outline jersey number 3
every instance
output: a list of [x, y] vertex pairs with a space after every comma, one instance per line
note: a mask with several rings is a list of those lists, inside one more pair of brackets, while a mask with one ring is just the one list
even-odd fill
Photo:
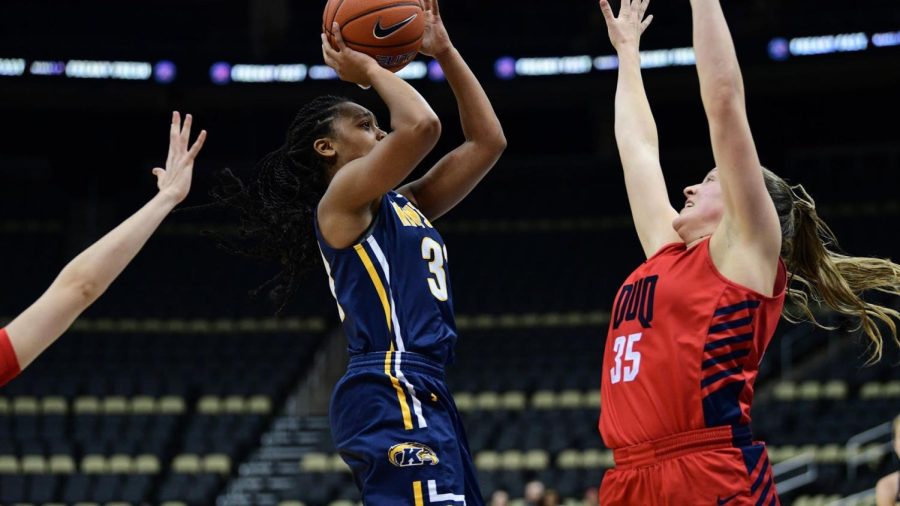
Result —
[[422, 258], [428, 262], [430, 271], [434, 276], [426, 278], [431, 292], [435, 298], [441, 301], [447, 301], [449, 297], [446, 272], [444, 268], [447, 255], [446, 248], [441, 246], [438, 242], [429, 237], [425, 237], [422, 242], [421, 248]]
[[[625, 336], [620, 336], [615, 339], [613, 351], [616, 353], [615, 360], [615, 366], [610, 369], [610, 376], [611, 384], [634, 381], [639, 372], [641, 358], [641, 354], [633, 349], [635, 343], [641, 340], [642, 334], [638, 333]], [[623, 361], [627, 364], [623, 366]]]

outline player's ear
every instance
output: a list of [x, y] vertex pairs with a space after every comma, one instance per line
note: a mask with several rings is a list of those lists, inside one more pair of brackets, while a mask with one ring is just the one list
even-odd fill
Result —
[[314, 148], [317, 153], [322, 156], [326, 158], [331, 158], [336, 156], [336, 151], [333, 140], [330, 138], [326, 137], [314, 140]]

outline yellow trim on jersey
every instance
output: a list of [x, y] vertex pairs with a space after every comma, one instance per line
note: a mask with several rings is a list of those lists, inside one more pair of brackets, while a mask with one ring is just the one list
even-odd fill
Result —
[[[382, 303], [385, 313], [386, 320], [389, 332], [392, 332], [391, 308], [388, 300], [387, 293], [375, 267], [362, 244], [357, 244], [354, 248], [368, 272]], [[394, 351], [394, 346], [393, 339], [391, 339], [390, 350], [386, 353], [385, 362], [385, 374], [388, 375], [397, 394], [401, 409], [405, 430], [412, 430], [414, 427], [412, 421], [411, 413], [407, 401], [406, 394], [399, 381], [392, 373], [391, 368], [392, 354]]]
[[411, 413], [407, 401], [405, 391], [401, 386], [397, 377], [392, 374], [391, 368], [392, 356], [394, 352], [393, 342], [389, 351], [386, 353], [385, 364], [385, 374], [388, 375], [397, 394], [401, 409], [405, 430], [412, 430], [414, 427], [412, 421]]
[[382, 304], [385, 314], [388, 329], [392, 331], [391, 310], [386, 291], [376, 270], [367, 252], [362, 244], [356, 244], [354, 248], [364, 265], [374, 285]]
[[414, 481], [413, 484], [414, 498], [415, 502], [415, 506], [424, 506], [422, 486], [420, 481]]

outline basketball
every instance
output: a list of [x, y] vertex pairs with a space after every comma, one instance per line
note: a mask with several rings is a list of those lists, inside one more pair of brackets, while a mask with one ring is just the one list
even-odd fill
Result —
[[332, 22], [338, 22], [345, 44], [352, 49], [370, 55], [383, 67], [393, 72], [398, 71], [415, 59], [423, 40], [425, 25], [425, 12], [421, 0], [328, 0], [323, 16], [323, 31], [328, 37], [333, 46]]

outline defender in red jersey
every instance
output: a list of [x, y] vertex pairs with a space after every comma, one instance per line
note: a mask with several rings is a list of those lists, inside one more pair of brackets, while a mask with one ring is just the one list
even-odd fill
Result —
[[897, 294], [900, 283], [900, 266], [886, 260], [841, 256], [825, 247], [835, 242], [826, 225], [817, 216], [814, 203], [801, 186], [793, 187], [760, 165], [746, 115], [741, 74], [730, 35], [718, 0], [692, 0], [695, 51], [704, 107], [707, 114], [717, 168], [709, 172], [702, 183], [685, 189], [685, 207], [678, 213], [670, 203], [659, 160], [658, 136], [640, 73], [639, 40], [653, 16], [643, 19], [650, 0], [624, 0], [617, 17], [606, 0], [599, 2], [620, 61], [616, 101], [616, 133], [634, 224], [648, 259], [631, 274], [616, 294], [603, 359], [600, 431], [607, 446], [613, 449], [616, 467], [605, 474], [600, 493], [601, 505], [779, 505], [770, 463], [764, 445], [753, 441], [749, 415], [758, 367], [781, 316], [787, 293], [802, 294], [795, 302], [809, 315], [803, 292], [788, 288], [788, 272], [814, 299], [827, 301], [835, 310], [858, 319], [880, 358], [883, 339], [874, 319], [885, 321], [898, 341], [892, 319], [900, 317], [895, 310], [863, 301], [858, 294], [874, 285]]
[[772, 296], [759, 293], [730, 281], [719, 272], [709, 255], [710, 240], [706, 239], [691, 248], [682, 243], [668, 244], [631, 274], [617, 294], [606, 344], [602, 382], [603, 410], [600, 428], [606, 444], [612, 448], [626, 447], [676, 434], [712, 427], [748, 424], [754, 382], [760, 361], [780, 318], [784, 302], [786, 279], [784, 267], [780, 265]]
[[709, 254], [710, 241], [705, 239], [689, 249], [684, 243], [669, 243], [631, 274], [616, 296], [604, 355], [602, 380], [603, 406], [600, 428], [605, 444], [613, 449], [618, 470], [608, 473], [602, 492], [603, 504], [645, 504], [648, 489], [665, 495], [664, 504], [710, 504], [738, 493], [743, 500], [775, 500], [770, 464], [762, 445], [753, 443], [749, 427], [753, 386], [761, 359], [779, 321], [785, 298], [786, 272], [781, 264], [770, 296], [732, 282], [720, 273]]
[[5, 329], [0, 329], [0, 386], [4, 385], [18, 375], [21, 371], [17, 357]]
[[130, 262], [165, 218], [187, 195], [191, 185], [194, 161], [206, 140], [206, 131], [202, 131], [193, 145], [189, 147], [192, 116], [187, 114], [183, 124], [179, 113], [174, 111], [170, 128], [170, 145], [165, 169], [159, 167], [153, 169], [159, 191], [143, 208], [76, 257], [63, 269], [45, 293], [4, 328], [0, 328], [0, 387], [14, 378], [67, 330], [76, 318], [99, 297]]

